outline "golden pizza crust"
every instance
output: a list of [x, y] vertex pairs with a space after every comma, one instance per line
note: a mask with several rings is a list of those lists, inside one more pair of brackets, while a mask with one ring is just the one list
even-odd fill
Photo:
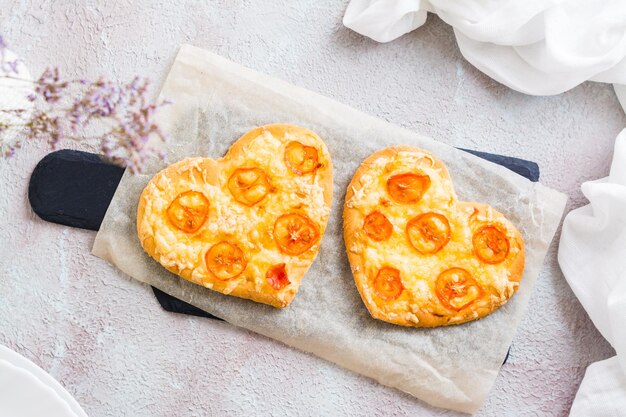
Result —
[[[245, 134], [233, 144], [225, 156], [218, 160], [206, 158], [189, 158], [169, 166], [154, 176], [142, 192], [137, 209], [137, 233], [145, 252], [171, 272], [195, 283], [222, 293], [248, 299], [281, 308], [287, 306], [293, 299], [305, 274], [317, 254], [328, 219], [332, 200], [332, 162], [326, 145], [316, 134], [307, 129], [292, 125], [274, 124], [256, 128]], [[273, 237], [272, 230], [276, 219], [286, 213], [295, 213], [308, 216], [319, 229], [319, 237], [313, 246], [301, 254], [292, 256], [281, 253]], [[186, 233], [173, 226], [167, 217], [166, 208], [180, 193], [191, 190], [201, 192], [209, 199], [208, 218], [197, 232]], [[264, 199], [250, 207], [235, 201], [227, 185], [229, 176], [240, 167], [254, 167], [263, 169], [268, 175], [273, 189]], [[229, 280], [221, 280], [208, 271], [204, 257], [210, 247], [221, 241], [234, 241], [243, 250], [247, 265], [241, 274]], [[312, 173], [299, 176], [283, 167], [282, 150], [292, 139], [317, 148], [319, 156], [319, 167]], [[265, 274], [268, 267], [285, 262], [289, 281], [286, 287], [275, 290], [266, 279]]]
[[[326, 206], [330, 208], [332, 203], [333, 177], [332, 163], [328, 149], [322, 139], [316, 134], [308, 129], [294, 125], [286, 124], [271, 124], [258, 127], [248, 132], [238, 139], [231, 147], [223, 159], [228, 159], [246, 152], [245, 147], [252, 141], [263, 131], [267, 131], [276, 137], [284, 137], [287, 135], [292, 135], [296, 137], [310, 137], [320, 144], [322, 152], [326, 157], [326, 162], [315, 173], [318, 183], [324, 190], [324, 199]], [[276, 157], [282, 158], [282, 155]]]
[[[503, 215], [485, 204], [458, 201], [445, 165], [428, 152], [411, 146], [394, 146], [377, 151], [366, 159], [357, 170], [347, 190], [344, 207], [344, 237], [349, 260], [358, 290], [372, 317], [402, 326], [431, 327], [458, 324], [484, 317], [505, 303], [517, 289], [524, 269], [524, 244], [521, 234]], [[412, 207], [396, 203], [385, 197], [384, 178], [372, 178], [374, 172], [387, 172], [387, 176], [407, 170], [395, 166], [404, 158], [414, 162], [414, 166], [426, 168], [440, 177], [427, 192], [436, 193], [433, 187], [440, 186], [442, 193], [421, 208], [419, 203]], [[404, 232], [406, 221], [420, 212], [430, 211], [449, 213], [452, 230], [467, 228], [453, 232], [455, 251], [443, 249], [432, 255], [423, 255], [412, 249]], [[435, 282], [440, 272], [456, 266], [469, 270], [477, 278], [483, 292], [475, 301], [458, 311], [448, 308], [442, 304], [435, 291]], [[486, 224], [493, 224], [506, 231], [511, 249], [506, 259], [498, 265], [487, 265], [475, 256], [472, 245], [467, 243], [472, 232]], [[398, 299], [390, 301], [381, 299], [373, 289], [374, 272], [384, 266], [420, 272], [403, 277], [404, 290]], [[388, 246], [368, 238], [362, 231], [365, 216], [373, 210], [379, 211], [393, 220], [394, 230]], [[379, 200], [372, 196], [376, 188], [380, 189]], [[420, 264], [426, 264], [420, 271]]]

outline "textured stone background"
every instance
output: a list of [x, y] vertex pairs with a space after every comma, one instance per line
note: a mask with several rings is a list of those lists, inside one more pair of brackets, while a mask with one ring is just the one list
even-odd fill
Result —
[[[340, 23], [347, 1], [326, 0], [256, 1], [237, 0], [168, 2], [164, 1], [122, 1], [103, 4], [93, 1], [0, 1], [0, 31], [37, 75], [48, 65], [59, 65], [67, 76], [95, 77], [101, 73], [122, 80], [145, 74], [161, 84], [180, 44], [190, 42], [257, 70], [284, 79], [449, 144], [536, 160], [541, 166], [543, 183], [570, 195], [569, 209], [586, 203], [579, 189], [581, 182], [607, 175], [615, 136], [626, 124], [626, 120], [610, 85], [587, 83], [556, 97], [528, 97], [497, 84], [465, 62], [456, 47], [451, 28], [433, 16], [424, 27], [389, 44], [378, 44], [345, 29]], [[95, 234], [42, 222], [30, 211], [26, 196], [28, 178], [36, 162], [48, 152], [43, 143], [29, 143], [14, 159], [0, 162], [0, 341], [47, 369], [72, 393], [90, 416], [321, 415], [457, 415], [431, 408], [409, 396], [268, 339], [220, 322], [166, 313], [157, 304], [148, 288], [120, 275], [113, 267], [88, 254]], [[594, 328], [559, 271], [554, 243], [514, 342], [509, 361], [503, 368], [480, 416], [566, 416], [587, 364], [613, 355], [613, 351]], [[90, 145], [69, 143], [67, 147], [90, 149]]]

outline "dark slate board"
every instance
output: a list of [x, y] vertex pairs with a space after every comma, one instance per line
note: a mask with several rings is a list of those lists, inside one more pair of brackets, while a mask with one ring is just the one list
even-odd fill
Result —
[[125, 169], [105, 162], [98, 155], [90, 153], [70, 150], [60, 150], [51, 153], [46, 156], [38, 163], [33, 172], [29, 183], [29, 200], [34, 212], [40, 217], [47, 221], [79, 228], [98, 230]]
[[162, 291], [155, 287], [151, 287], [155, 296], [163, 309], [169, 312], [184, 314], [213, 319], [218, 320], [222, 320], [222, 319], [212, 315], [188, 303], [178, 299]]
[[[28, 196], [33, 211], [43, 220], [69, 226], [91, 230], [98, 230], [125, 169], [108, 163], [97, 154], [71, 150], [60, 150], [48, 154], [37, 164], [30, 178]], [[167, 311], [222, 320], [192, 305], [177, 299], [153, 287], [154, 294], [163, 308]]]
[[533, 182], [538, 182], [540, 174], [539, 167], [537, 163], [517, 158], [493, 154], [467, 149], [459, 148], [459, 149], [499, 165], [503, 166], [516, 173], [528, 179]]
[[[99, 155], [80, 151], [68, 150], [59, 150], [49, 154], [39, 162], [32, 173], [29, 185], [29, 200], [34, 212], [44, 220], [64, 225], [92, 230], [98, 230], [123, 174], [124, 169], [108, 163]], [[537, 163], [516, 158], [492, 154], [466, 149], [462, 150], [503, 166], [536, 183], [539, 179], [539, 168]], [[154, 293], [159, 303], [167, 311], [221, 320], [220, 319], [153, 287]]]

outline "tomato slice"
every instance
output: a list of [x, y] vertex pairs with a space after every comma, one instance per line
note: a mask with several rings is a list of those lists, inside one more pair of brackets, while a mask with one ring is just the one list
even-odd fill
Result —
[[315, 147], [303, 145], [303, 144], [297, 141], [291, 141], [286, 145], [284, 156], [284, 160], [287, 167], [294, 173], [298, 175], [302, 175], [310, 173], [316, 170], [319, 166], [319, 158], [318, 151]]
[[428, 212], [419, 215], [410, 220], [407, 224], [406, 231], [409, 241], [414, 248], [419, 252], [423, 254], [434, 254], [443, 248], [449, 241], [451, 237], [451, 231], [449, 222], [447, 218], [440, 214], [432, 212]]
[[257, 168], [238, 168], [233, 172], [228, 181], [228, 187], [235, 200], [247, 206], [252, 206], [263, 200], [272, 189], [268, 176], [263, 169]]
[[476, 281], [467, 270], [455, 267], [442, 272], [438, 277], [436, 283], [436, 294], [441, 302], [446, 308], [458, 311], [468, 306], [482, 295], [482, 289]]
[[364, 222], [363, 229], [367, 236], [376, 241], [382, 241], [387, 239], [391, 236], [393, 229], [392, 225], [385, 215], [384, 215], [378, 211], [375, 211], [366, 216]]
[[391, 176], [387, 182], [387, 190], [391, 197], [396, 201], [403, 204], [411, 204], [419, 202], [428, 189], [431, 183], [430, 177], [428, 175], [413, 173], [405, 173]]
[[222, 280], [229, 280], [238, 276], [244, 271], [247, 265], [247, 261], [245, 258], [244, 253], [237, 244], [225, 241], [222, 241], [212, 246], [205, 255], [205, 261], [208, 271], [216, 278]]
[[319, 231], [317, 226], [305, 215], [294, 213], [289, 213], [281, 216], [276, 220], [273, 232], [274, 238], [281, 252], [290, 255], [300, 255], [312, 247], [319, 240]]
[[374, 289], [376, 294], [383, 300], [390, 301], [398, 298], [404, 290], [404, 287], [400, 278], [400, 270], [390, 267], [382, 267], [379, 271], [374, 281]]
[[200, 229], [208, 217], [209, 205], [209, 201], [203, 193], [195, 191], [187, 191], [180, 194], [171, 202], [166, 211], [167, 217], [172, 225], [182, 231], [188, 233], [193, 233]]
[[492, 264], [496, 264], [505, 260], [509, 252], [510, 247], [509, 242], [504, 232], [503, 232], [493, 225], [488, 225], [482, 227], [475, 232], [472, 240], [475, 252], [478, 258], [487, 263]]
[[266, 275], [266, 279], [269, 284], [273, 288], [278, 291], [279, 290], [290, 284], [287, 273], [285, 268], [286, 264], [285, 263], [281, 263], [272, 266], [268, 269]]

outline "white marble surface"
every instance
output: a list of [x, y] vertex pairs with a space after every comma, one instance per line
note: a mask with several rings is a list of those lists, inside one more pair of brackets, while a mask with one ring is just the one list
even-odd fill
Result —
[[[543, 183], [570, 195], [570, 209], [585, 203], [579, 188], [582, 181], [607, 175], [614, 138], [626, 124], [625, 117], [610, 85], [586, 83], [563, 95], [545, 98], [524, 96], [497, 84], [467, 64], [459, 54], [450, 28], [434, 17], [421, 29], [387, 45], [376, 44], [343, 28], [340, 21], [347, 3], [330, 0], [263, 1], [223, 0], [212, 2], [123, 1], [106, 6], [90, 1], [0, 1], [0, 31], [36, 74], [49, 65], [59, 65], [67, 76], [96, 76], [102, 73], [124, 81], [143, 73], [161, 83], [181, 42], [203, 47], [254, 69], [277, 76], [403, 126], [419, 131], [449, 144], [531, 159], [540, 163]], [[26, 196], [28, 178], [37, 161], [48, 152], [43, 143], [29, 143], [13, 158], [0, 164], [0, 340], [53, 374], [77, 399], [90, 416], [321, 415], [457, 415], [428, 407], [411, 397], [273, 341], [223, 323], [163, 312], [148, 288], [119, 274], [114, 268], [89, 254], [94, 233], [41, 222], [30, 210]], [[513, 343], [510, 360], [503, 368], [480, 416], [566, 416], [587, 364], [613, 355], [613, 351], [594, 328], [567, 285], [559, 269], [553, 244], [524, 320]], [[65, 144], [89, 150], [89, 145]]]

